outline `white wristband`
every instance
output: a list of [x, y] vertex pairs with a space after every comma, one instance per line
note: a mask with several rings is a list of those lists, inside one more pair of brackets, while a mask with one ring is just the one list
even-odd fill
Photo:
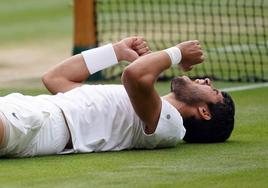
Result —
[[99, 71], [107, 68], [118, 63], [118, 61], [112, 44], [109, 44], [96, 48], [84, 51], [81, 53], [83, 57], [90, 74], [93, 74]]
[[182, 56], [180, 49], [177, 47], [173, 47], [163, 50], [164, 51], [168, 54], [171, 60], [172, 65], [177, 64], [179, 64], [181, 62]]

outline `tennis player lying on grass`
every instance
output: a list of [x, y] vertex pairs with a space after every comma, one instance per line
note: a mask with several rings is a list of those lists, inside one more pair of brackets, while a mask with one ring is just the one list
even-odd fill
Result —
[[[0, 128], [0, 156], [20, 157], [69, 153], [77, 153], [111, 151], [118, 151], [126, 149], [139, 148], [151, 149], [156, 148], [173, 147], [182, 139], [188, 142], [223, 142], [230, 136], [234, 123], [234, 104], [229, 95], [213, 88], [209, 79], [199, 79], [192, 81], [186, 76], [174, 78], [171, 83], [171, 92], [161, 98], [153, 86], [160, 73], [169, 68], [174, 64], [178, 64], [184, 70], [190, 70], [194, 65], [203, 62], [203, 54], [198, 41], [187, 41], [165, 50], [152, 53], [143, 38], [137, 37], [131, 37], [114, 44], [110, 44], [91, 50], [85, 51], [64, 61], [46, 73], [43, 78], [44, 84], [53, 95], [27, 96], [16, 93], [0, 98], [0, 117], [1, 121]], [[123, 60], [134, 62], [126, 67], [122, 75], [122, 85], [87, 85], [81, 83], [91, 74], [115, 64]]]

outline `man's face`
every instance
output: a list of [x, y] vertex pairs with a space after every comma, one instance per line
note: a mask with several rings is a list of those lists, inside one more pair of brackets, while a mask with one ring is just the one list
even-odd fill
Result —
[[223, 102], [223, 97], [220, 91], [212, 87], [212, 83], [211, 82], [208, 78], [204, 79], [197, 79], [193, 81], [186, 76], [181, 76], [183, 77], [177, 77], [172, 80], [171, 85], [171, 92], [174, 92], [176, 99], [190, 105], [198, 104], [203, 102], [208, 103], [214, 103]]

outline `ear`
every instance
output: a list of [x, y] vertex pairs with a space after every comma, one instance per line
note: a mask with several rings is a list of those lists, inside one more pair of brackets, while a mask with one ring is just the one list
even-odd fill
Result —
[[206, 120], [210, 120], [211, 118], [211, 114], [207, 106], [199, 106], [198, 109], [199, 114], [201, 118], [202, 119]]

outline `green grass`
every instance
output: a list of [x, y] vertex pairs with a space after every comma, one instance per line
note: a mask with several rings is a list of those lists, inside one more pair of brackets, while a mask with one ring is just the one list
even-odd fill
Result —
[[[247, 187], [262, 188], [268, 186], [268, 130], [266, 121], [268, 110], [268, 88], [262, 88], [253, 90], [235, 92], [231, 93], [236, 103], [236, 123], [234, 131], [230, 139], [226, 143], [214, 144], [193, 144], [179, 143], [176, 148], [156, 150], [139, 150], [116, 152], [95, 153], [85, 154], [76, 154], [61, 156], [52, 156], [18, 159], [0, 159], [0, 187], [71, 187], [171, 187], [207, 187], [220, 188], [224, 187], [228, 188]], [[18, 89], [22, 93], [36, 95], [46, 90], [39, 88], [37, 89]], [[163, 82], [157, 85], [158, 89], [160, 93], [165, 93], [169, 91], [169, 83]], [[225, 87], [238, 84], [224, 83], [216, 82], [217, 87]], [[0, 95], [4, 95], [16, 89], [1, 89]]]
[[28, 42], [39, 42], [42, 46], [42, 42], [49, 39], [51, 42], [63, 39], [67, 37], [72, 38], [72, 32], [73, 28], [72, 23], [72, 15], [73, 7], [71, 6], [72, 0], [59, 0], [55, 1], [51, 0], [43, 1], [28, 0], [23, 2], [23, 3], [19, 0], [14, 0], [6, 1], [0, 0], [0, 24], [1, 22], [0, 37], [1, 45], [14, 45], [18, 43], [24, 43], [27, 45]]
[[[0, 159], [0, 187], [16, 188], [62, 187], [162, 187], [224, 187], [229, 188], [246, 187], [262, 188], [268, 186], [268, 130], [267, 126], [268, 102], [268, 88], [235, 92], [231, 93], [236, 103], [236, 124], [233, 134], [228, 142], [220, 144], [190, 144], [180, 143], [176, 148], [156, 150], [142, 150], [84, 154], [80, 154], [61, 156], [52, 156], [18, 159]], [[39, 1], [29, 0], [25, 1], [15, 0], [4, 1], [0, 0], [0, 20], [1, 26], [0, 33], [1, 49], [6, 48], [7, 46], [24, 48], [33, 44], [47, 45], [53, 49], [55, 44], [72, 38], [72, 0], [53, 0]], [[43, 87], [33, 88], [15, 88], [11, 86], [11, 88], [0, 88], [0, 96], [17, 91], [25, 94], [36, 95], [47, 92]], [[201, 33], [198, 37], [193, 33], [183, 32], [188, 28], [196, 28], [193, 24], [182, 23], [180, 38], [194, 37], [209, 41], [213, 39]], [[210, 61], [216, 59], [215, 63], [223, 62], [222, 66], [226, 70], [226, 64], [221, 56], [211, 50]], [[164, 94], [169, 91], [169, 83], [162, 82], [156, 85], [159, 93]], [[215, 86], [220, 88], [240, 85], [240, 83], [216, 82]], [[203, 20], [198, 26], [201, 31], [212, 28], [202, 25]], [[228, 37], [220, 33], [215, 37], [229, 40]], [[165, 38], [163, 34], [156, 33], [156, 37]], [[218, 64], [214, 74], [219, 75]], [[104, 34], [100, 36], [107, 39], [110, 35]], [[233, 39], [237, 40], [238, 35], [232, 35]], [[181, 14], [181, 20], [186, 20], [185, 16]], [[251, 62], [253, 59], [247, 58], [245, 62]], [[146, 27], [150, 29], [150, 23], [146, 23]], [[211, 43], [207, 42], [207, 47], [211, 48]], [[267, 74], [267, 63], [264, 68]], [[205, 0], [205, 4], [213, 1]], [[119, 33], [113, 33], [116, 38]], [[230, 58], [235, 61], [235, 56]], [[195, 11], [193, 8], [187, 11]], [[214, 17], [215, 21], [220, 17]], [[122, 29], [124, 23], [120, 23]], [[182, 14], [185, 9], [181, 8]], [[152, 37], [149, 32], [148, 38]], [[111, 83], [117, 83], [117, 81], [112, 81]], [[211, 65], [206, 65], [209, 69]], [[193, 0], [187, 2], [192, 3]], [[224, 5], [226, 1], [222, 1]], [[267, 1], [263, 2], [267, 5]]]

